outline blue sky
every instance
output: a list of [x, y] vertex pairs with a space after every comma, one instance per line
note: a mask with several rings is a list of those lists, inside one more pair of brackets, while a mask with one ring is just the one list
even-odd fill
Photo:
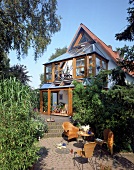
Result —
[[112, 45], [112, 46], [114, 50], [118, 47], [122, 47], [126, 44], [127, 45], [131, 45], [131, 43], [122, 41], [116, 41], [115, 38], [115, 34], [120, 32], [124, 30], [125, 26], [127, 26], [127, 10], [126, 10], [129, 6], [128, 1], [130, 0], [58, 0], [57, 13], [57, 15], [59, 15], [62, 17], [61, 22], [61, 30], [52, 37], [52, 40], [50, 45], [48, 45], [47, 49], [41, 58], [39, 58], [35, 63], [32, 49], [29, 50], [29, 53], [27, 57], [23, 59], [20, 60], [22, 61], [17, 60], [16, 52], [11, 52], [9, 55], [11, 65], [18, 64], [22, 64], [26, 66], [30, 76], [32, 76], [31, 80], [32, 81], [28, 84], [34, 88], [38, 88], [40, 83], [40, 74], [44, 72], [44, 69], [43, 64], [48, 61], [48, 58], [52, 55], [50, 54], [55, 53], [55, 49], [58, 48], [62, 48], [66, 46], [68, 47], [70, 44], [80, 24], [82, 23], [90, 30], [96, 35], [104, 42], [108, 45]]

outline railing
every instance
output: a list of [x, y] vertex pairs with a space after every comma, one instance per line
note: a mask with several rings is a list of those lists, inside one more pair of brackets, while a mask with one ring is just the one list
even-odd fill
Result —
[[73, 76], [72, 78], [71, 70], [73, 69], [72, 65], [69, 70], [66, 71], [68, 72], [64, 72], [65, 69], [64, 69], [60, 71], [56, 71], [55, 78], [54, 82], [58, 81], [63, 82], [65, 80], [72, 80]]

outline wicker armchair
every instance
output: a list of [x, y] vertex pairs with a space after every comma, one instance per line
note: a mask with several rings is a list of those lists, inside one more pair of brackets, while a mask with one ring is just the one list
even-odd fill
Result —
[[[80, 157], [86, 158], [87, 159], [88, 157], [88, 162], [92, 167], [93, 165], [93, 169], [95, 164], [96, 164], [96, 158], [94, 163], [92, 159], [94, 151], [96, 144], [95, 142], [88, 142], [90, 143], [85, 143], [84, 146], [85, 147], [80, 150], [75, 151], [74, 154], [74, 167], [75, 165], [76, 159], [76, 155], [78, 155]], [[83, 162], [82, 164], [82, 170], [83, 170]]]
[[96, 143], [102, 146], [105, 142], [106, 143], [108, 148], [109, 148], [111, 155], [113, 155], [113, 148], [114, 140], [114, 136], [113, 132], [109, 129], [105, 129], [103, 132], [103, 134], [104, 140], [99, 141], [101, 142], [97, 141], [96, 142]]
[[68, 138], [68, 140], [75, 138], [78, 138], [78, 134], [79, 128], [75, 126], [69, 122], [63, 122], [62, 126], [64, 131], [63, 134], [64, 132], [64, 136], [65, 134]]

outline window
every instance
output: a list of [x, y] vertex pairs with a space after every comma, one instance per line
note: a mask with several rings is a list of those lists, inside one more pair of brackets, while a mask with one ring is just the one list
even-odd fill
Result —
[[89, 64], [92, 64], [92, 56], [89, 56]]
[[89, 72], [88, 70], [89, 76], [92, 75], [93, 71], [93, 69], [92, 64], [93, 66], [92, 56], [89, 56], [89, 64], [88, 68]]
[[52, 72], [52, 67], [50, 66], [52, 65], [46, 67], [46, 73], [48, 73]]
[[101, 68], [100, 63], [100, 59], [96, 57], [96, 75], [100, 72]]
[[88, 42], [89, 41], [88, 37], [84, 34], [81, 39], [79, 43], [80, 45], [81, 43]]
[[56, 63], [55, 66], [55, 79], [58, 79], [58, 75], [59, 73], [58, 69], [59, 67], [59, 63]]
[[105, 62], [102, 58], [96, 57], [96, 75], [102, 70], [106, 70], [107, 66], [106, 60]]
[[84, 33], [82, 37], [79, 42], [79, 44], [80, 44], [84, 43], [89, 42], [91, 45], [94, 41], [90, 36], [85, 33]]
[[105, 70], [106, 68], [106, 62], [102, 60], [102, 69]]
[[52, 78], [52, 66], [50, 65], [48, 66], [46, 66], [46, 80], [51, 80]]
[[46, 80], [51, 80], [51, 74], [46, 74]]
[[84, 76], [84, 68], [77, 68], [76, 71], [76, 76]]
[[89, 66], [89, 74], [92, 74], [92, 66]]
[[78, 58], [76, 61], [76, 76], [84, 76], [85, 74], [85, 59], [83, 58]]
[[76, 67], [83, 66], [84, 66], [84, 58], [80, 59], [77, 59], [76, 62]]

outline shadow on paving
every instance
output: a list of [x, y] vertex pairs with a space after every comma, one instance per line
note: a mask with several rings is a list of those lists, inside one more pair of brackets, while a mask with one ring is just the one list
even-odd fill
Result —
[[[44, 168], [43, 167], [47, 164], [43, 163], [43, 160], [47, 157], [49, 150], [49, 149], [44, 148], [46, 147], [41, 147], [38, 153], [37, 154], [39, 155], [39, 159], [38, 160], [33, 167], [33, 168], [30, 169], [33, 170], [43, 170]], [[47, 170], [55, 170], [53, 169], [44, 169]]]
[[[111, 160], [112, 165], [111, 163], [111, 165], [112, 169], [116, 169], [120, 168], [120, 170], [125, 169], [130, 170], [134, 170], [134, 163], [129, 160], [119, 153], [117, 153], [112, 156], [111, 156], [109, 151], [105, 149], [103, 149], [97, 145], [94, 152], [94, 156], [98, 159], [98, 157], [101, 161], [102, 159], [102, 165], [103, 163], [104, 162], [105, 162], [104, 164], [107, 166]], [[132, 153], [131, 157], [132, 155], [132, 159], [134, 155]]]
[[[126, 170], [126, 169], [130, 170], [134, 170], [134, 164], [129, 160], [122, 155], [118, 153], [112, 156], [110, 155], [108, 151], [106, 151], [100, 152], [102, 151], [100, 147], [98, 146], [96, 146], [94, 152], [93, 159], [96, 160], [96, 165], [90, 164], [92, 168], [95, 166], [100, 167], [101, 165], [109, 168], [109, 162], [111, 162], [111, 164], [110, 166], [112, 170], [117, 170], [115, 169], [122, 170]], [[46, 164], [45, 162], [45, 158], [47, 157], [49, 150], [44, 147], [41, 147], [41, 148], [38, 154], [39, 154], [40, 158], [38, 160], [35, 164], [32, 170], [54, 170], [53, 166], [51, 169], [47, 168], [45, 168]], [[76, 164], [75, 164], [79, 170], [81, 169], [81, 165], [83, 164], [83, 165], [87, 163], [88, 161], [87, 159], [79, 157], [75, 157], [77, 158], [73, 158], [72, 161], [76, 161]], [[83, 143], [81, 142], [77, 143], [74, 143], [73, 146], [79, 149], [83, 148]], [[133, 155], [132, 156], [133, 158]]]
[[[120, 154], [118, 153], [112, 156], [110, 154], [106, 149], [102, 149], [100, 146], [96, 145], [93, 156], [93, 160], [94, 159], [96, 163], [95, 163], [96, 165], [95, 166], [99, 167], [99, 170], [101, 166], [104, 167], [104, 166], [108, 169], [110, 170], [110, 166], [111, 168], [112, 169], [118, 169], [123, 170], [125, 169], [130, 170], [134, 170], [134, 163], [132, 162], [128, 159], [124, 157]], [[79, 157], [74, 158], [77, 163], [76, 166], [77, 164], [78, 169], [80, 169], [80, 164], [82, 165], [83, 163], [83, 165], [88, 162], [88, 160], [84, 158], [77, 156]], [[73, 146], [78, 148], [78, 150], [82, 149], [84, 146], [85, 145], [81, 142], [77, 143], [74, 143]], [[92, 167], [93, 168], [94, 168], [94, 164], [93, 166], [92, 162], [89, 162]], [[131, 155], [133, 159], [133, 157], [134, 155]], [[104, 169], [106, 168], [102, 168]]]
[[73, 146], [79, 148], [83, 148], [84, 146], [83, 142], [81, 141], [78, 142], [73, 144]]
[[125, 169], [134, 170], [134, 165], [131, 161], [124, 157], [120, 154], [116, 155], [114, 155], [113, 160], [113, 162], [114, 160], [113, 165], [115, 168], [119, 166], [125, 168]]

